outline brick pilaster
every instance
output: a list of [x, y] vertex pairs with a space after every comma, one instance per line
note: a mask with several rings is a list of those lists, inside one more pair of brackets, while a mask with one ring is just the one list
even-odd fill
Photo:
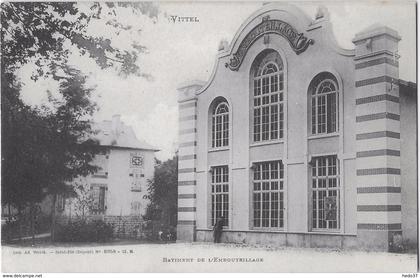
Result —
[[197, 99], [195, 93], [202, 86], [196, 83], [179, 88], [179, 140], [178, 163], [178, 210], [177, 241], [195, 241], [196, 216], [196, 149], [197, 143], [196, 139], [197, 127]]
[[376, 26], [357, 34], [353, 40], [356, 47], [355, 64], [356, 132], [355, 136], [356, 144], [357, 215], [357, 231], [359, 244], [363, 248], [382, 250], [390, 250], [397, 237], [401, 234], [401, 190], [400, 177], [401, 173], [400, 166], [400, 113], [398, 80], [399, 70], [396, 55], [400, 38], [396, 31], [383, 26]]

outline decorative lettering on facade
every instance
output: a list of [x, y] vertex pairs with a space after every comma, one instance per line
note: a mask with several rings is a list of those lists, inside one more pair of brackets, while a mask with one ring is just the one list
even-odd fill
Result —
[[255, 27], [248, 33], [239, 46], [238, 50], [234, 53], [230, 59], [230, 62], [224, 65], [232, 70], [238, 70], [247, 52], [250, 47], [257, 39], [266, 34], [274, 33], [282, 36], [287, 39], [290, 45], [297, 55], [303, 52], [307, 49], [309, 45], [314, 43], [314, 39], [309, 39], [302, 34], [304, 33], [298, 33], [296, 29], [289, 24], [285, 22], [280, 20], [276, 20], [264, 19], [260, 24]]

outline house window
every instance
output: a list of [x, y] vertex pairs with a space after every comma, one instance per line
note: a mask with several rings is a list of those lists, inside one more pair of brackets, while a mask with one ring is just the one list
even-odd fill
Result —
[[94, 177], [107, 178], [108, 174], [108, 169], [109, 159], [108, 155], [105, 155], [99, 154], [94, 157], [93, 162], [94, 165], [98, 166], [98, 170], [93, 174]]
[[331, 79], [325, 79], [320, 82], [312, 92], [311, 97], [311, 108], [312, 134], [323, 134], [336, 132], [338, 129], [338, 115], [337, 111], [338, 103], [338, 87], [336, 83]]
[[336, 156], [324, 156], [313, 158], [312, 163], [312, 229], [339, 229], [339, 204], [340, 196], [339, 173], [338, 160]]
[[229, 145], [229, 110], [228, 106], [226, 102], [223, 102], [218, 104], [215, 108], [213, 112], [212, 119], [212, 147], [215, 148], [227, 146]]
[[283, 138], [284, 132], [284, 106], [283, 102], [284, 84], [283, 64], [279, 55], [275, 52], [271, 52], [262, 59], [258, 68], [254, 73], [253, 80], [253, 141], [256, 142], [274, 140]]
[[103, 213], [106, 209], [106, 204], [105, 193], [107, 189], [106, 185], [98, 184], [92, 184], [91, 189], [92, 204], [91, 208], [93, 212], [98, 213]]
[[270, 162], [255, 163], [253, 167], [254, 168], [253, 189], [253, 227], [272, 228], [284, 228], [284, 167], [282, 161], [272, 161]]
[[61, 212], [62, 211], [64, 211], [65, 207], [65, 200], [66, 200], [64, 196], [62, 194], [58, 194], [57, 197], [56, 202], [56, 206], [57, 210]]
[[144, 175], [140, 169], [133, 168], [132, 170], [131, 168], [131, 173], [129, 174], [131, 186], [131, 191], [137, 192], [141, 192], [142, 186], [142, 185], [144, 182]]
[[212, 226], [215, 225], [217, 219], [223, 216], [224, 218], [224, 226], [228, 226], [229, 208], [229, 181], [228, 166], [218, 166], [212, 167], [211, 174], [211, 202], [212, 206], [211, 213], [211, 220]]

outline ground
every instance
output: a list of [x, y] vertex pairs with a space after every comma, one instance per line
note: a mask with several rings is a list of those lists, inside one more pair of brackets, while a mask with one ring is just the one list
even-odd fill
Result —
[[2, 272], [9, 272], [402, 272], [417, 272], [417, 254], [402, 254], [378, 252], [344, 251], [328, 249], [278, 248], [255, 247], [232, 244], [192, 243], [172, 243], [164, 244], [124, 242], [119, 241], [111, 244], [81, 244], [77, 246], [68, 244], [54, 245], [43, 244], [42, 247], [18, 247], [14, 245], [2, 246]]

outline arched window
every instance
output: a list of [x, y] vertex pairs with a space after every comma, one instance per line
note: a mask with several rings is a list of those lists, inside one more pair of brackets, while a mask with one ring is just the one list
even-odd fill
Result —
[[311, 118], [312, 134], [320, 134], [333, 133], [338, 131], [338, 87], [337, 83], [332, 79], [322, 79], [314, 84], [311, 94]]
[[212, 115], [212, 147], [215, 148], [227, 146], [229, 145], [229, 108], [226, 102], [222, 102], [215, 106]]
[[267, 54], [258, 62], [257, 67], [254, 71], [253, 80], [253, 141], [256, 142], [274, 140], [283, 138], [284, 130], [283, 98], [284, 86], [284, 81], [283, 64], [278, 52], [272, 51]]

